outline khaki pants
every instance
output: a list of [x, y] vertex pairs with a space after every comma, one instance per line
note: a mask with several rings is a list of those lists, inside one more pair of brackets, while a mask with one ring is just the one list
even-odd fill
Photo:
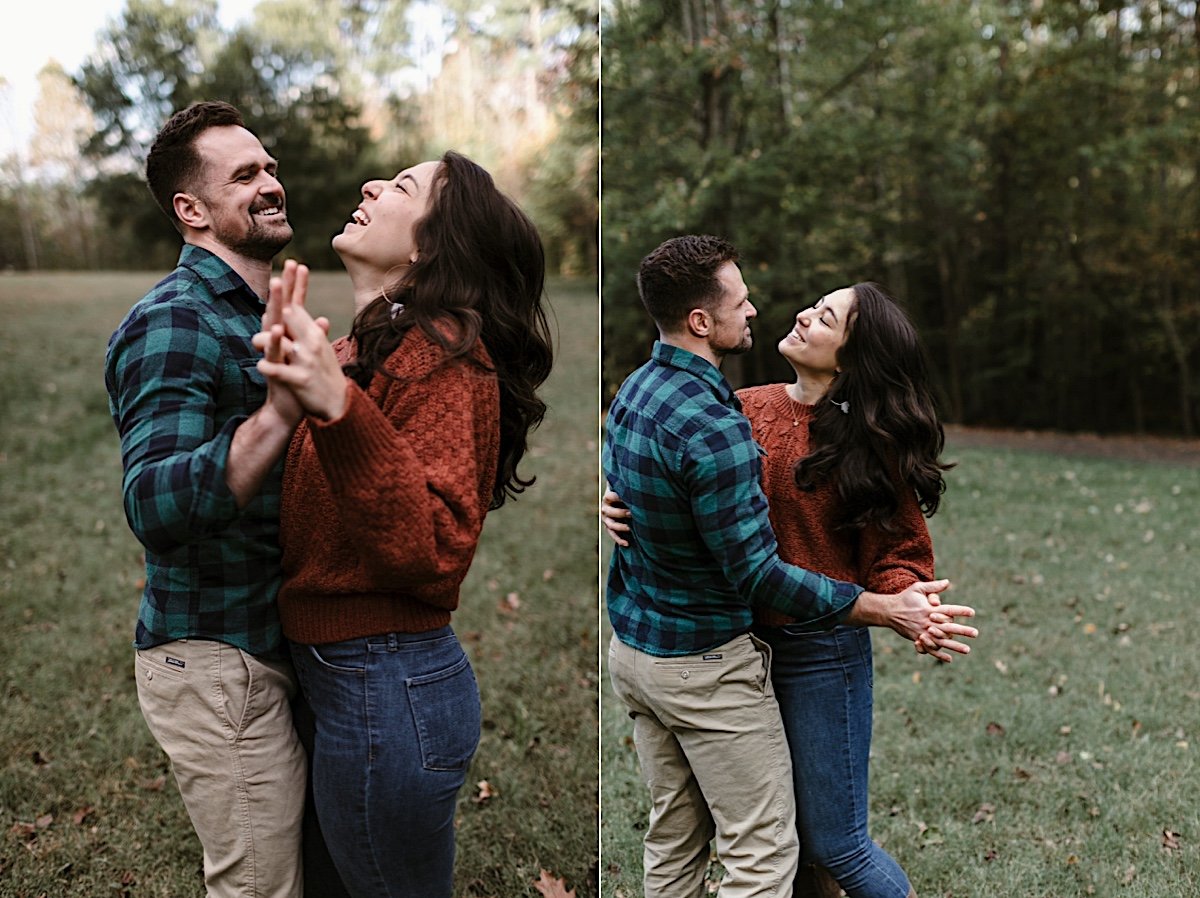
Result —
[[138, 698], [149, 729], [170, 759], [184, 804], [202, 845], [206, 889], [209, 898], [298, 898], [302, 895], [301, 832], [306, 783], [306, 757], [293, 728], [289, 701], [296, 688], [289, 662], [266, 662], [225, 643], [203, 640], [180, 640], [136, 653]]
[[652, 807], [644, 844], [644, 887], [646, 898], [703, 898], [710, 839], [716, 836], [717, 854], [727, 873], [718, 893], [721, 898], [790, 898], [799, 855], [790, 760], [782, 722], [769, 678], [769, 648], [747, 634], [703, 654], [666, 658], [650, 656], [613, 639], [608, 654], [612, 683], [634, 722], [634, 739], [643, 775], [651, 792]]

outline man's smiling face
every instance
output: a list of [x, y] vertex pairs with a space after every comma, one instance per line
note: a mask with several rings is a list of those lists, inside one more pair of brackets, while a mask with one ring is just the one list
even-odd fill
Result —
[[195, 141], [195, 150], [203, 161], [203, 168], [195, 192], [209, 214], [211, 235], [221, 244], [248, 258], [269, 261], [292, 239], [293, 231], [287, 219], [284, 188], [276, 177], [277, 163], [252, 133], [238, 126], [219, 126], [204, 131]]

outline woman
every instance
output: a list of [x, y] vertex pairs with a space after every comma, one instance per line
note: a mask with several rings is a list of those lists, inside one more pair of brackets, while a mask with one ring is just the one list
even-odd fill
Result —
[[517, 473], [530, 430], [540, 422], [546, 407], [534, 392], [550, 373], [551, 349], [543, 300], [544, 256], [537, 230], [519, 208], [498, 191], [486, 171], [459, 154], [449, 153], [362, 187], [363, 200], [333, 244], [353, 281], [356, 314], [350, 335], [332, 345], [304, 308], [305, 275], [287, 268], [284, 282], [273, 284], [267, 331], [256, 339], [268, 357], [259, 362], [285, 418], [289, 399], [306, 413], [291, 442], [285, 469], [281, 522], [284, 580], [277, 603], [301, 686], [314, 712], [316, 731], [311, 765], [316, 809], [332, 858], [349, 892], [355, 896], [451, 896], [456, 796], [480, 737], [480, 704], [473, 671], [449, 624], [487, 512], [533, 483]]
[[[756, 440], [765, 450], [762, 479], [782, 559], [879, 593], [894, 593], [935, 575], [932, 547], [922, 513], [934, 514], [945, 486], [938, 457], [944, 443], [915, 330], [891, 297], [875, 284], [864, 283], [830, 293], [797, 315], [794, 328], [777, 347], [796, 375], [794, 382], [744, 389], [738, 392]], [[871, 840], [867, 826], [867, 785], [872, 705], [872, 662], [869, 629], [844, 626], [826, 632], [804, 633], [781, 614], [760, 610], [754, 632], [772, 646], [772, 680], [789, 740], [797, 802], [797, 818], [803, 861], [829, 869], [836, 881], [810, 867], [802, 868], [795, 895], [838, 895], [838, 884], [852, 898], [910, 898], [915, 894], [899, 865]], [[967, 652], [952, 636], [975, 636], [974, 629], [948, 622], [916, 646], [948, 662], [948, 651]], [[606, 494], [606, 524], [616, 537], [628, 528]]]

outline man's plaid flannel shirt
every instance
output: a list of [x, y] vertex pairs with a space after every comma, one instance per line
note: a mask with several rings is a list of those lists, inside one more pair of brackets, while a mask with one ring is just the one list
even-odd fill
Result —
[[750, 630], [753, 604], [772, 607], [799, 618], [815, 629], [833, 627], [849, 610], [862, 588], [781, 562], [760, 481], [760, 449], [730, 385], [715, 366], [688, 351], [656, 341], [650, 360], [626, 379], [608, 411], [602, 464], [609, 484], [632, 512], [631, 546], [614, 550], [607, 583], [607, 609], [618, 640], [654, 656], [677, 656], [707, 651]]
[[120, 435], [124, 470], [123, 497], [127, 521], [146, 551], [146, 578], [134, 644], [143, 649], [180, 638], [210, 639], [230, 643], [254, 655], [278, 656], [284, 649], [275, 601], [280, 582], [279, 511], [283, 459], [267, 476], [259, 493], [240, 512], [223, 477], [234, 430], [266, 400], [266, 383], [255, 367], [260, 354], [250, 340], [261, 328], [262, 303], [239, 275], [210, 251], [185, 244], [177, 268], [132, 308], [109, 341], [105, 377], [111, 412]]

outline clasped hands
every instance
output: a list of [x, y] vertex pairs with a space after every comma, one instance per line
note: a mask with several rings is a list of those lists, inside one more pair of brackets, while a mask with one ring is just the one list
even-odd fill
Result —
[[346, 408], [346, 379], [328, 337], [329, 321], [323, 317], [314, 319], [305, 307], [310, 269], [291, 260], [284, 263], [281, 276], [271, 278], [266, 312], [262, 322], [263, 330], [252, 338], [253, 345], [265, 354], [256, 366], [268, 381], [268, 404], [272, 405], [282, 418], [295, 426], [304, 413], [326, 420], [338, 419]]
[[[942, 605], [938, 594], [950, 587], [949, 580], [916, 583], [894, 596], [879, 596], [872, 594], [876, 607], [867, 622], [889, 627], [913, 643], [918, 654], [928, 654], [945, 664], [952, 660], [951, 652], [968, 655], [971, 648], [954, 637], [974, 638], [979, 634], [975, 628], [958, 623], [956, 617], [974, 617], [974, 609], [964, 605]], [[631, 514], [614, 490], [607, 489], [602, 498], [601, 519], [607, 533], [617, 546], [628, 547], [629, 519]]]

